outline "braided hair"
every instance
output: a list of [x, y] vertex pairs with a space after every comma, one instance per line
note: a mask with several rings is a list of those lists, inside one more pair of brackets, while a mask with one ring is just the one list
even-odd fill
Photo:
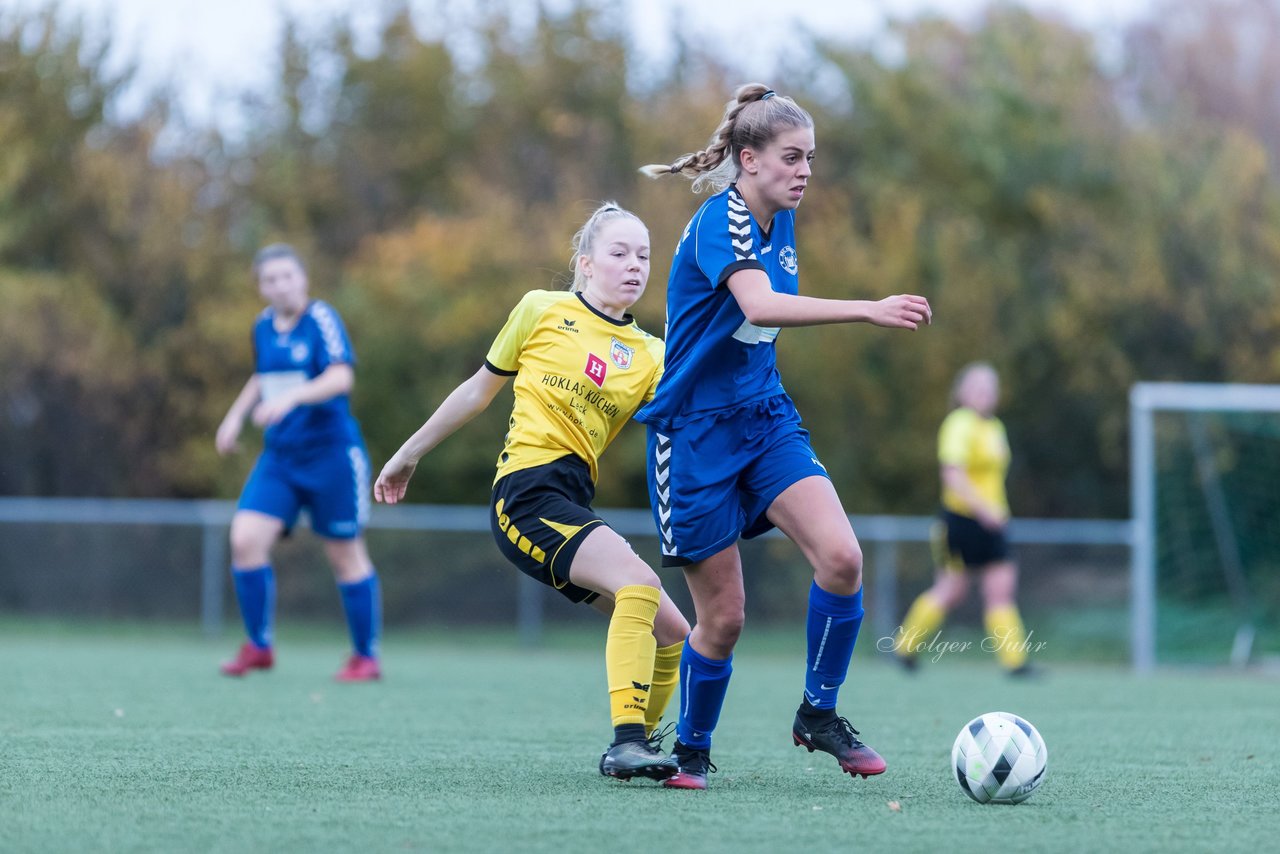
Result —
[[651, 164], [639, 168], [642, 173], [654, 179], [667, 174], [681, 174], [692, 179], [695, 193], [709, 188], [714, 192], [721, 191], [737, 178], [740, 170], [740, 154], [744, 148], [762, 149], [784, 129], [813, 126], [812, 116], [788, 97], [777, 95], [771, 88], [759, 83], [750, 83], [739, 87], [732, 98], [726, 104], [723, 118], [704, 149], [683, 155], [668, 164]]

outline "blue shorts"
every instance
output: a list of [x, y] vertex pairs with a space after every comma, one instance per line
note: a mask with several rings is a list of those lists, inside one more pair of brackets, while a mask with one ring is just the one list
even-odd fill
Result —
[[690, 421], [676, 428], [662, 431], [649, 427], [647, 475], [651, 505], [659, 531], [663, 566], [680, 566], [694, 563], [718, 553], [740, 539], [758, 536], [774, 527], [765, 514], [775, 499], [792, 484], [813, 475], [828, 476], [815, 454], [794, 405], [787, 395], [783, 394]]
[[323, 537], [334, 539], [352, 539], [360, 535], [367, 523], [369, 510], [369, 461], [364, 447], [359, 444], [320, 447], [303, 453], [284, 454], [268, 449], [261, 454], [242, 491], [237, 509], [259, 512], [282, 520], [287, 531], [293, 527], [302, 508], [307, 508], [313, 531]]

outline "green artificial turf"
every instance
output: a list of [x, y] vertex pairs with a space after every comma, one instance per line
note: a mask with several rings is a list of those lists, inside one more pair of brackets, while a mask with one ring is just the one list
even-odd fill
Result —
[[[913, 676], [861, 654], [842, 693], [841, 710], [890, 764], [886, 775], [862, 781], [839, 773], [834, 759], [792, 747], [789, 729], [802, 684], [802, 630], [741, 647], [712, 755], [719, 768], [706, 792], [664, 790], [652, 782], [601, 779], [595, 766], [610, 734], [599, 631], [582, 632], [529, 651], [503, 633], [392, 635], [384, 645], [385, 679], [381, 684], [339, 685], [330, 681], [344, 654], [342, 630], [283, 632], [275, 671], [233, 681], [215, 672], [237, 641], [210, 642], [183, 628], [71, 627], [0, 621], [0, 849], [7, 851], [521, 851], [573, 852], [860, 851], [1263, 851], [1280, 835], [1280, 739], [1275, 738], [1280, 679], [1214, 671], [1165, 672], [1140, 680], [1122, 668], [1052, 663], [1046, 678], [1028, 683], [1007, 679], [983, 656], [928, 662]], [[1046, 783], [1020, 806], [977, 806], [962, 793], [950, 771], [949, 750], [959, 728], [981, 711], [1013, 711], [1037, 725], [1050, 750]]]

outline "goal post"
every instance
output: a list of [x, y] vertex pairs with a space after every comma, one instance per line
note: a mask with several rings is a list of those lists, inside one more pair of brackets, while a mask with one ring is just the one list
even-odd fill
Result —
[[[1237, 466], [1250, 450], [1220, 447], [1225, 430], [1210, 431], [1207, 419], [1241, 414], [1266, 420], [1269, 441], [1280, 447], [1280, 385], [1191, 383], [1137, 383], [1130, 389], [1132, 561], [1131, 574], [1131, 637], [1133, 664], [1137, 672], [1150, 672], [1157, 664], [1157, 633], [1160, 544], [1164, 542], [1208, 542], [1218, 566], [1223, 598], [1233, 610], [1237, 621], [1229, 659], [1234, 665], [1248, 663], [1256, 629], [1250, 615], [1254, 605], [1248, 569], [1241, 555], [1241, 532], [1272, 537], [1274, 532], [1254, 516], [1235, 518], [1231, 485], [1262, 465], [1253, 458]], [[1156, 482], [1162, 470], [1181, 483], [1167, 487], [1170, 493], [1195, 491], [1196, 527], [1174, 524], [1168, 505], [1160, 503], [1165, 490]], [[1266, 515], [1280, 515], [1280, 479], [1269, 479], [1259, 487], [1260, 495], [1246, 496], [1253, 512], [1261, 509]], [[1158, 429], [1157, 414], [1172, 413], [1183, 415], [1180, 425]], [[1160, 437], [1168, 437], [1163, 455]], [[1160, 529], [1162, 516], [1169, 531]], [[1220, 469], [1221, 459], [1230, 469]]]

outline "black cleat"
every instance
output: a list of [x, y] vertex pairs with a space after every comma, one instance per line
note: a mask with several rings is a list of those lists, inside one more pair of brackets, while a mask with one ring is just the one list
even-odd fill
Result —
[[1021, 680], [1036, 680], [1044, 677], [1045, 673], [1044, 669], [1036, 665], [1027, 662], [1017, 667], [1005, 671], [1010, 678]]
[[905, 672], [911, 674], [915, 674], [919, 669], [919, 661], [916, 655], [908, 655], [894, 654], [895, 663]]
[[599, 766], [600, 773], [605, 776], [623, 780], [628, 780], [638, 776], [656, 780], [665, 780], [676, 774], [679, 769], [675, 758], [663, 753], [647, 740], [623, 742], [613, 745], [602, 755]]
[[672, 758], [678, 765], [678, 773], [663, 782], [664, 787], [697, 790], [706, 790], [708, 773], [715, 773], [717, 769], [710, 759], [709, 750], [691, 748], [676, 740]]
[[646, 740], [652, 747], [660, 752], [663, 752], [663, 742], [676, 728], [676, 722], [670, 722], [663, 726], [660, 721], [656, 727], [646, 735]]
[[834, 716], [828, 721], [812, 726], [797, 714], [793, 727], [793, 741], [796, 746], [803, 746], [810, 752], [817, 750], [831, 754], [837, 759], [842, 770], [855, 776], [860, 775], [864, 778], [883, 773], [887, 767], [885, 761], [871, 748], [862, 743], [858, 738], [858, 733], [846, 718]]

